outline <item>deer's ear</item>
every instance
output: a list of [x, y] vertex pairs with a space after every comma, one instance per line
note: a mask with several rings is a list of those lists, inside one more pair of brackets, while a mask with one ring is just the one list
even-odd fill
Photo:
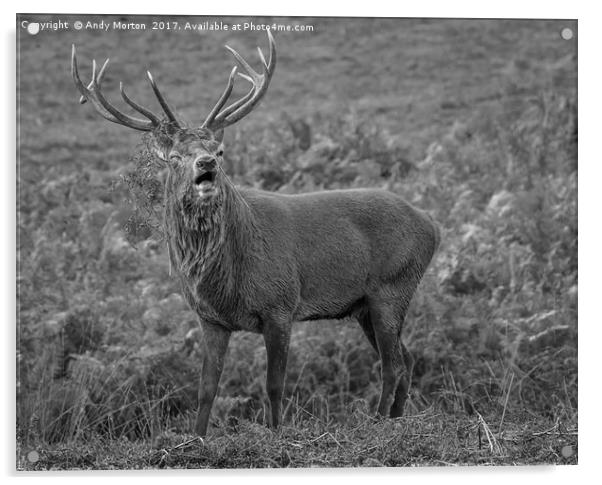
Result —
[[220, 129], [213, 133], [216, 141], [221, 142], [223, 141], [224, 133], [224, 129]]

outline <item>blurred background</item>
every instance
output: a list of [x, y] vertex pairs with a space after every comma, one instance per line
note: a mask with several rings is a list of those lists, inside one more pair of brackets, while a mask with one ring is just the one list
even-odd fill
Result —
[[[355, 187], [381, 187], [395, 192], [431, 214], [443, 228], [442, 245], [415, 296], [406, 320], [404, 338], [416, 361], [407, 414], [433, 412], [449, 416], [478, 414], [500, 424], [542, 420], [577, 427], [577, 25], [575, 21], [316, 18], [170, 18], [171, 22], [275, 23], [304, 27], [304, 31], [274, 32], [279, 60], [267, 97], [251, 115], [226, 132], [225, 170], [237, 184], [288, 193]], [[161, 198], [160, 173], [147, 155], [141, 133], [105, 121], [88, 105], [81, 106], [70, 73], [71, 44], [77, 44], [81, 78], [89, 80], [91, 61], [112, 58], [102, 86], [105, 95], [119, 105], [119, 80], [133, 99], [160, 112], [144, 73], [149, 69], [172, 104], [192, 124], [200, 124], [221, 93], [234, 61], [222, 46], [227, 43], [258, 67], [257, 44], [267, 51], [265, 31], [150, 30], [154, 17], [59, 16], [64, 21], [146, 22], [147, 31], [41, 31], [35, 36], [18, 27], [18, 315], [17, 436], [23, 444], [63, 442], [90, 437], [145, 439], [167, 429], [186, 432], [194, 418], [200, 361], [196, 318], [181, 297], [159, 229]], [[291, 346], [285, 400], [285, 424], [301, 426], [304, 421], [344, 422], [351, 415], [374, 413], [380, 388], [378, 359], [355, 321], [297, 323]], [[211, 423], [234, 432], [240, 422], [264, 423], [266, 356], [261, 336], [239, 333], [232, 339]], [[244, 92], [245, 83], [239, 81], [235, 94]], [[35, 20], [58, 20], [59, 15]]]

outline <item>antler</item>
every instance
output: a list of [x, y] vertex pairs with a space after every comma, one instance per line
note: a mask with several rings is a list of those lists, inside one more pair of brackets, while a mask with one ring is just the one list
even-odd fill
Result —
[[242, 77], [253, 84], [251, 90], [244, 96], [229, 106], [222, 110], [232, 91], [234, 82], [234, 77], [237, 72], [236, 65], [231, 71], [226, 88], [216, 104], [202, 125], [203, 128], [208, 128], [214, 131], [222, 129], [235, 123], [251, 112], [260, 101], [267, 91], [270, 81], [275, 69], [276, 61], [276, 52], [274, 40], [270, 30], [267, 31], [270, 53], [269, 62], [266, 62], [264, 55], [259, 47], [257, 48], [262, 63], [263, 73], [259, 74], [233, 49], [226, 45], [225, 47], [233, 54], [235, 58], [247, 74], [237, 73]]
[[[95, 59], [92, 63], [92, 79], [89, 85], [85, 86], [79, 75], [77, 61], [75, 44], [72, 47], [72, 59], [71, 66], [73, 79], [77, 88], [81, 94], [80, 101], [82, 104], [88, 101], [93, 105], [100, 115], [109, 121], [142, 131], [150, 131], [157, 127], [161, 122], [160, 118], [148, 109], [138, 104], [129, 98], [126, 93], [122, 83], [120, 81], [120, 93], [125, 102], [130, 106], [148, 119], [148, 121], [128, 115], [120, 111], [105, 98], [101, 91], [101, 82], [110, 59], [106, 60], [98, 73]], [[146, 72], [154, 92], [157, 98], [169, 120], [179, 126], [180, 124], [172, 110], [159, 90], [150, 72]]]

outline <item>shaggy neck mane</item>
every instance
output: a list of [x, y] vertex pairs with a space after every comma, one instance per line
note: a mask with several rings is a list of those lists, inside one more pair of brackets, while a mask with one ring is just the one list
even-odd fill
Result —
[[217, 285], [222, 292], [230, 293], [236, 283], [241, 281], [240, 276], [246, 269], [249, 252], [256, 236], [256, 229], [252, 211], [238, 190], [226, 179], [214, 201], [208, 204], [201, 204], [196, 197], [190, 194], [185, 196], [178, 195], [169, 181], [166, 186], [165, 227], [171, 262], [188, 284], [196, 286], [200, 283], [210, 285], [215, 289]]

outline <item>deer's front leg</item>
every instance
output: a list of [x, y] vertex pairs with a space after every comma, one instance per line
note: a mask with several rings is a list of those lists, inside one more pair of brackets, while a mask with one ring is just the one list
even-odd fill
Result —
[[204, 437], [206, 434], [212, 405], [217, 392], [220, 378], [223, 369], [224, 359], [228, 344], [231, 332], [221, 326], [203, 322], [202, 325], [204, 341], [201, 377], [199, 391], [199, 397], [198, 410], [195, 428], [197, 434]]
[[274, 319], [264, 323], [263, 333], [267, 352], [267, 378], [266, 387], [271, 409], [271, 419], [270, 423], [271, 427], [275, 429], [279, 427], [281, 421], [282, 405], [282, 400], [286, 370], [291, 328], [291, 322], [287, 319]]

